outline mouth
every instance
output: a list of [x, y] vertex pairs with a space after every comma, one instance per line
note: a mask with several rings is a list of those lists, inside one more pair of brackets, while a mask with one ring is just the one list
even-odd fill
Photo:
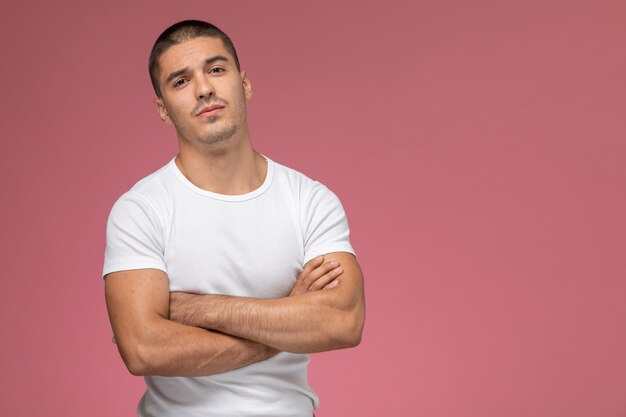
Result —
[[224, 107], [223, 105], [218, 104], [214, 104], [212, 105], [203, 107], [196, 115], [196, 117], [208, 117], [213, 116], [219, 113]]

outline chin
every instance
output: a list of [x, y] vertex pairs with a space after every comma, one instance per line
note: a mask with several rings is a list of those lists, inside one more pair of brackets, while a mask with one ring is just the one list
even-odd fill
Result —
[[225, 127], [219, 131], [214, 131], [210, 132], [205, 136], [201, 140], [202, 142], [207, 144], [218, 143], [228, 141], [235, 136], [237, 130], [237, 126], [231, 126], [233, 125]]
[[210, 146], [226, 146], [233, 141], [234, 135], [236, 131], [234, 130], [232, 131], [226, 131], [219, 133], [213, 133], [209, 135], [203, 137], [199, 140], [203, 145]]

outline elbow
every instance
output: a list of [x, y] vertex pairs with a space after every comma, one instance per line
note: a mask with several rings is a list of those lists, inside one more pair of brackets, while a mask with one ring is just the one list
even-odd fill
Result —
[[130, 374], [134, 376], [145, 376], [148, 374], [144, 372], [142, 368], [138, 367], [137, 364], [125, 362], [127, 368]]
[[154, 362], [151, 358], [150, 349], [147, 348], [138, 344], [137, 344], [123, 348], [120, 345], [120, 354], [130, 374], [137, 376], [155, 375], [155, 371]]
[[341, 348], [352, 348], [358, 346], [361, 342], [365, 318], [364, 309], [358, 309], [346, 315], [341, 331], [338, 338], [340, 341]]
[[356, 320], [352, 327], [350, 334], [349, 347], [356, 347], [360, 344], [362, 340], [362, 336], [364, 325], [364, 317], [360, 317], [360, 318]]
[[361, 340], [361, 334], [351, 334], [353, 335], [344, 336], [341, 341], [339, 347], [341, 349], [353, 348], [358, 346], [360, 344]]
[[352, 338], [350, 341], [350, 343], [349, 347], [356, 347], [361, 343], [362, 339], [362, 331], [363, 327], [362, 326], [359, 330], [353, 333]]
[[147, 366], [143, 363], [139, 361], [132, 359], [134, 360], [126, 360], [124, 361], [127, 368], [130, 374], [134, 376], [146, 376], [151, 374], [147, 371]]

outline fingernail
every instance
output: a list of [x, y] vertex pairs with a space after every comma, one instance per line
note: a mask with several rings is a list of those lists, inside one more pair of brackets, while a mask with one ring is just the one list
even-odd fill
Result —
[[333, 288], [337, 286], [339, 282], [338, 280], [335, 280], [333, 281], [329, 284], [328, 284], [327, 288]]
[[330, 264], [332, 267], [336, 267], [340, 264], [336, 261], [331, 261]]

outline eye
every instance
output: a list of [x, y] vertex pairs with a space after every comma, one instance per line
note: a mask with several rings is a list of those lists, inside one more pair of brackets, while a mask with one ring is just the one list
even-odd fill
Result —
[[185, 79], [180, 79], [178, 80], [174, 83], [174, 87], [179, 87], [185, 84], [188, 81]]
[[224, 68], [218, 67], [212, 67], [209, 72], [212, 73], [217, 74], [222, 73], [226, 70]]

